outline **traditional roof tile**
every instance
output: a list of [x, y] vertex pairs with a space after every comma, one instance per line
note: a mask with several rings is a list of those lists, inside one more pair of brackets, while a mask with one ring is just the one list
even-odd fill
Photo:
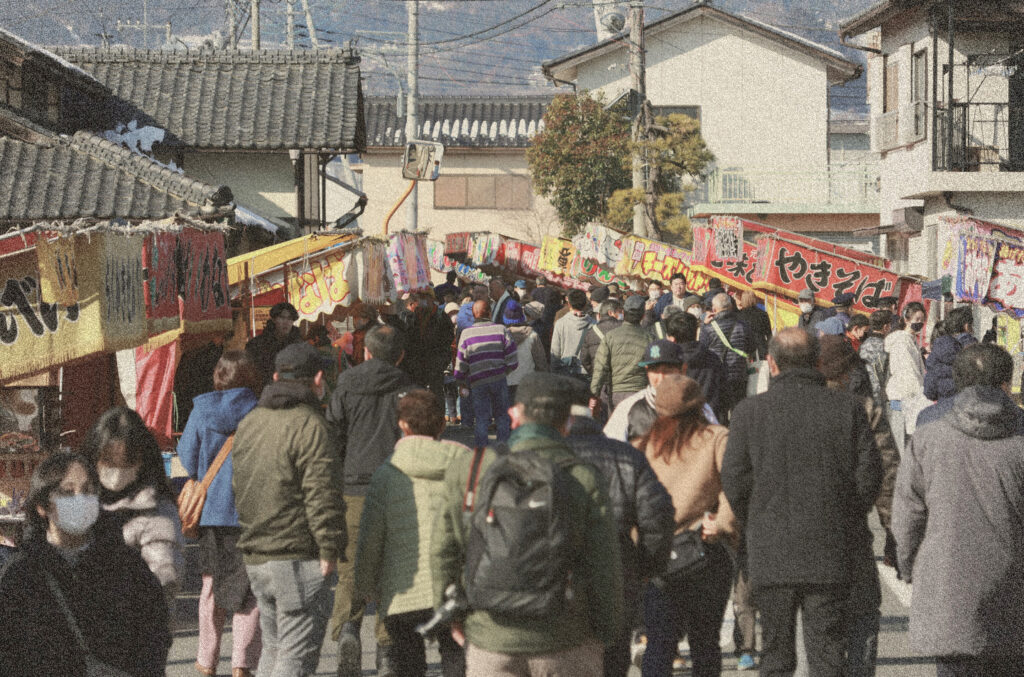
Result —
[[[531, 137], [543, 128], [543, 116], [553, 97], [549, 95], [501, 96], [474, 96], [420, 97], [418, 109], [418, 139], [436, 141], [450, 148], [524, 148], [529, 146]], [[368, 147], [386, 148], [399, 147], [405, 145], [405, 115], [398, 116], [396, 96], [386, 97], [367, 97], [365, 109]]]
[[233, 208], [231, 190], [225, 186], [214, 187], [192, 179], [149, 158], [88, 132], [78, 132], [72, 137], [50, 136], [48, 143], [32, 143], [8, 137], [0, 137], [0, 221], [67, 220], [81, 218], [163, 219], [178, 214], [206, 216], [226, 216]]
[[197, 51], [84, 48], [57, 48], [58, 54], [94, 76], [129, 106], [145, 112], [148, 119], [139, 121], [168, 130], [168, 142], [195, 148], [265, 150], [304, 149], [328, 149], [345, 152], [362, 150], [365, 137], [359, 57], [353, 50], [327, 50]]

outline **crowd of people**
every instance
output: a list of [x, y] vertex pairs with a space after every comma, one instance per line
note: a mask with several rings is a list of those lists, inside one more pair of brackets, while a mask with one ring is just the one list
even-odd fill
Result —
[[[424, 676], [427, 670], [424, 634], [438, 642], [445, 677], [553, 675], [623, 677], [634, 662], [646, 677], [670, 675], [683, 661], [677, 646], [685, 637], [695, 677], [721, 674], [720, 630], [731, 597], [734, 605], [736, 667], [776, 677], [796, 669], [796, 614], [801, 612], [810, 675], [864, 677], [875, 674], [882, 598], [868, 515], [875, 509], [885, 536], [884, 562], [914, 586], [910, 633], [913, 650], [936, 659], [938, 677], [1017, 676], [1024, 652], [1024, 413], [1011, 397], [1014, 361], [1003, 348], [975, 339], [971, 307], [954, 308], [926, 335], [927, 309], [917, 301], [855, 315], [852, 294], [838, 294], [825, 309], [805, 290], [797, 327], [775, 330], [753, 291], [731, 293], [717, 281], [702, 295], [691, 293], [682, 274], [637, 291], [618, 284], [565, 292], [540, 279], [464, 285], [451, 272], [445, 284], [408, 295], [392, 308], [356, 307], [349, 332], [320, 332], [303, 341], [294, 306], [276, 304], [264, 331], [240, 351], [224, 351], [210, 374], [212, 388], [194, 398], [177, 450], [183, 468], [207, 491], [198, 525], [201, 588], [196, 672], [217, 675], [223, 626], [232, 619], [231, 675], [313, 675], [328, 631], [338, 647], [338, 677], [362, 675], [362, 621], [374, 606], [377, 675]], [[182, 576], [182, 526], [156, 441], [136, 412], [119, 406], [98, 419], [79, 452], [54, 452], [34, 472], [21, 542], [4, 544], [0, 584], [0, 675], [164, 674]], [[472, 433], [472, 447], [441, 438], [453, 425]]]

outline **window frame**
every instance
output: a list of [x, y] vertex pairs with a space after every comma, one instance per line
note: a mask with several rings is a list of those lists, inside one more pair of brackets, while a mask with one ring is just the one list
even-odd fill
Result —
[[[437, 180], [433, 188], [432, 206], [436, 210], [468, 210], [509, 212], [510, 211], [530, 211], [534, 207], [532, 186], [529, 175], [510, 173], [462, 173], [454, 174], [442, 173]], [[462, 179], [463, 185], [461, 191], [463, 196], [462, 205], [446, 204], [438, 205], [438, 187], [437, 182]], [[482, 205], [478, 202], [471, 204], [470, 187], [471, 180], [491, 179], [490, 197], [490, 205]], [[503, 200], [499, 199], [499, 194], [503, 189], [511, 206], [498, 206]], [[520, 195], [525, 196], [526, 200], [525, 206], [519, 206], [515, 198]], [[498, 184], [503, 180], [509, 183], [503, 188]], [[521, 185], [518, 191], [516, 184], [524, 181], [525, 186]], [[524, 187], [525, 191], [519, 192]], [[478, 196], [479, 192], [473, 193]]]

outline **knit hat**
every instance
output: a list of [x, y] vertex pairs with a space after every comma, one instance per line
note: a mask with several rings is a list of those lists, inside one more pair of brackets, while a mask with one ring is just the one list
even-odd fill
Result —
[[687, 296], [683, 299], [683, 309], [686, 310], [695, 305], [703, 305], [703, 300], [699, 296], [691, 294]]
[[627, 312], [642, 310], [646, 307], [646, 297], [639, 295], [634, 295], [626, 299], [624, 305], [624, 310]]
[[526, 318], [522, 306], [518, 301], [511, 299], [506, 304], [502, 319], [502, 323], [506, 326], [514, 326], [526, 324]]
[[542, 317], [544, 310], [544, 304], [538, 301], [531, 301], [524, 306], [525, 314], [530, 318], [535, 320]]
[[853, 367], [859, 358], [851, 343], [844, 337], [836, 335], [827, 335], [820, 338], [819, 343], [819, 363], [818, 368], [827, 380], [838, 380]]
[[805, 288], [799, 293], [798, 297], [798, 301], [814, 301], [814, 294], [809, 288]]
[[678, 374], [670, 374], [665, 376], [658, 386], [655, 401], [655, 409], [658, 416], [678, 416], [695, 409], [702, 409], [705, 403], [705, 398], [701, 386], [693, 379], [687, 376]]
[[596, 286], [591, 292], [591, 301], [597, 303], [602, 303], [609, 299], [609, 289], [605, 286]]

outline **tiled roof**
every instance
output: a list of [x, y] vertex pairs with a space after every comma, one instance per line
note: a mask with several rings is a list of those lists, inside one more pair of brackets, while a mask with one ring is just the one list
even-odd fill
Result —
[[233, 196], [228, 187], [214, 187], [192, 179], [119, 145], [88, 132], [78, 132], [72, 138], [51, 136], [48, 143], [33, 143], [0, 136], [0, 221], [67, 220], [81, 218], [122, 218], [132, 220], [167, 218], [178, 213], [203, 216], [223, 216], [231, 213]]
[[[489, 97], [485, 96], [421, 97], [418, 108], [418, 138], [440, 142], [447, 147], [478, 148], [526, 148], [534, 134], [543, 129], [543, 116], [553, 97], [547, 95], [533, 96]], [[398, 117], [396, 107], [396, 96], [386, 97], [367, 97], [366, 107], [367, 147], [399, 147], [405, 144], [405, 116]]]
[[149, 116], [142, 122], [167, 129], [169, 142], [195, 148], [275, 150], [294, 149], [330, 149], [348, 152], [362, 149], [365, 136], [358, 54], [347, 50], [190, 51], [84, 48], [60, 48], [56, 52], [98, 79], [119, 98]]

